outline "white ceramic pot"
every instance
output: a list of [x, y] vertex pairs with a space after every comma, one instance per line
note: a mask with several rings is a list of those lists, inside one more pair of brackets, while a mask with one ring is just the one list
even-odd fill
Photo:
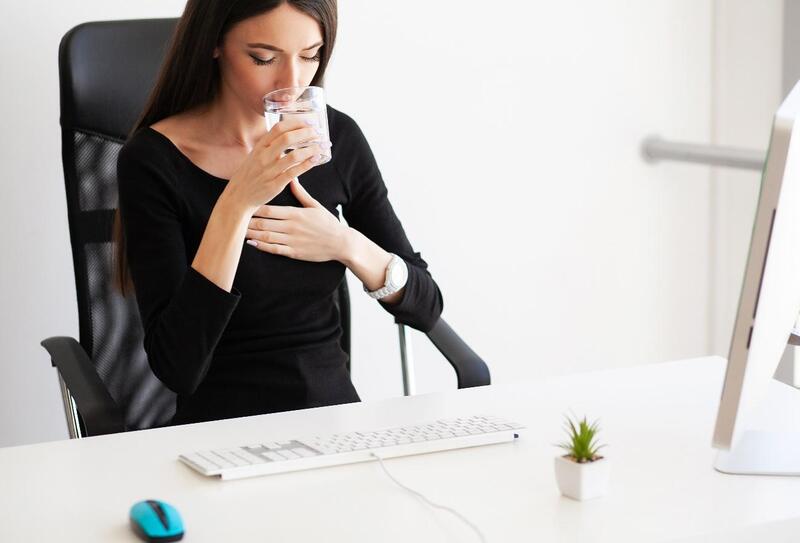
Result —
[[555, 461], [555, 470], [556, 478], [559, 489], [563, 495], [578, 500], [585, 500], [605, 495], [608, 485], [610, 470], [610, 463], [608, 458], [602, 458], [592, 462], [578, 463], [564, 456], [556, 456]]

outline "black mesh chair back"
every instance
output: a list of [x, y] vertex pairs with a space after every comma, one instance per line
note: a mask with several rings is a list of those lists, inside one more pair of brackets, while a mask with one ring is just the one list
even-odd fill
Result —
[[176, 24], [175, 18], [153, 20], [88, 23], [75, 27], [62, 40], [59, 53], [60, 97], [61, 107], [62, 155], [79, 316], [79, 342], [93, 362], [97, 372], [122, 412], [127, 429], [149, 428], [167, 423], [175, 412], [175, 396], [151, 373], [142, 344], [143, 334], [135, 296], [122, 297], [113, 284], [113, 223], [117, 200], [116, 162], [118, 153], [144, 106]]

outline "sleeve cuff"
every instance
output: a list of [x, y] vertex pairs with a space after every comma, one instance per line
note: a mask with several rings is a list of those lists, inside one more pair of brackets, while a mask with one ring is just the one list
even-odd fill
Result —
[[408, 277], [401, 300], [395, 304], [388, 304], [380, 300], [377, 301], [385, 310], [394, 316], [396, 324], [405, 324], [424, 332], [430, 331], [436, 323], [441, 313], [442, 305], [440, 291], [431, 277], [425, 272], [419, 268], [408, 263]]

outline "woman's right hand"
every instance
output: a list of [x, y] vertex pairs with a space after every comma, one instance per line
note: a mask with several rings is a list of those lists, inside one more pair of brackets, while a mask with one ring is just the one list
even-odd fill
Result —
[[[259, 207], [270, 201], [281, 192], [291, 180], [319, 164], [318, 160], [314, 162], [314, 157], [329, 153], [329, 147], [318, 141], [320, 136], [316, 129], [298, 118], [279, 121], [257, 142], [252, 151], [232, 176], [225, 190], [226, 196], [245, 208], [249, 216]], [[298, 145], [317, 140], [306, 148], [297, 148]], [[282, 156], [286, 148], [293, 148], [292, 152]]]

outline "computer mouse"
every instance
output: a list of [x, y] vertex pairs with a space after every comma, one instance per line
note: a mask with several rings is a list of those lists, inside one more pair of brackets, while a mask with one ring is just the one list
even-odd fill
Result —
[[157, 500], [144, 500], [136, 503], [131, 507], [129, 516], [132, 529], [143, 541], [154, 542], [169, 542], [182, 540], [184, 533], [184, 529], [181, 517], [177, 510], [168, 503]]

